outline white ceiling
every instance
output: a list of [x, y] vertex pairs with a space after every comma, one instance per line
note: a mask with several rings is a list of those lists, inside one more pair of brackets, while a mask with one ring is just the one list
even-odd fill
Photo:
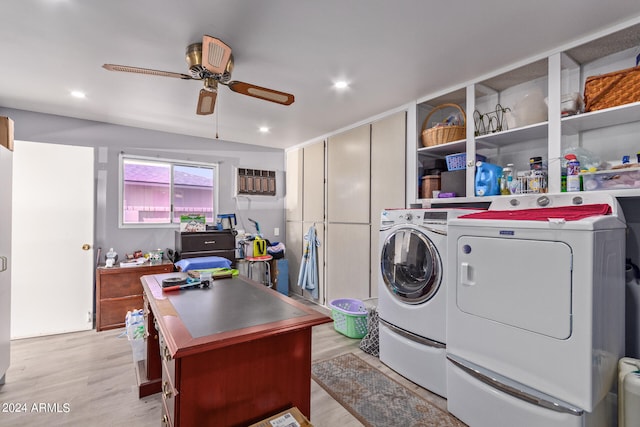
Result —
[[[196, 116], [195, 109], [201, 82], [105, 71], [101, 66], [104, 62], [186, 73], [185, 48], [206, 34], [220, 38], [232, 47], [235, 60], [233, 79], [292, 93], [297, 99], [288, 107], [237, 94], [222, 86], [217, 100], [219, 139], [282, 148], [309, 141], [446, 88], [550, 50], [610, 26], [640, 16], [639, 0], [484, 0], [453, 2], [416, 0], [56, 0], [6, 0], [0, 13], [0, 106], [55, 114], [215, 139], [216, 116]], [[342, 93], [331, 88], [334, 80], [345, 79], [352, 85]], [[86, 91], [85, 100], [69, 97], [70, 90]], [[271, 127], [269, 134], [259, 134], [259, 125]]]

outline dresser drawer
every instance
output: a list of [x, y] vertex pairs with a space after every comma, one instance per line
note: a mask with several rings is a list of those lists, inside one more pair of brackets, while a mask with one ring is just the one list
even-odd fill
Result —
[[184, 252], [180, 253], [180, 258], [182, 259], [202, 257], [211, 257], [213, 256], [225, 258], [234, 263], [235, 259], [235, 249], [229, 249], [227, 250], [200, 251], [194, 252]]
[[166, 403], [163, 399], [162, 406], [162, 411], [161, 426], [164, 427], [173, 427], [173, 414], [171, 413], [170, 412], [166, 406]]
[[207, 252], [217, 250], [235, 250], [235, 235], [229, 230], [224, 230], [222, 231], [196, 232], [184, 233], [176, 232], [176, 250], [180, 252]]
[[173, 271], [173, 264], [167, 263], [154, 265], [147, 265], [139, 267], [119, 267], [107, 268], [99, 267], [97, 271], [97, 286], [100, 299], [115, 298], [126, 296], [142, 294], [142, 286], [139, 278], [144, 275], [155, 274], [168, 273]]
[[97, 331], [125, 326], [126, 312], [144, 308], [143, 307], [143, 299], [142, 295], [136, 295], [134, 296], [104, 300], [100, 301], [100, 308], [97, 321]]
[[175, 425], [175, 411], [177, 404], [178, 395], [178, 391], [174, 387], [167, 375], [168, 375], [166, 371], [163, 371], [161, 392], [162, 396], [163, 405], [166, 409], [170, 425]]
[[168, 378], [171, 382], [174, 387], [175, 385], [175, 360], [170, 356], [169, 350], [164, 341], [161, 334], [159, 334], [160, 355], [164, 371], [166, 371]]
[[100, 275], [100, 299], [115, 298], [134, 295], [142, 295], [142, 286], [140, 282], [140, 273], [136, 270], [135, 272], [131, 272], [115, 274], [104, 274]]
[[175, 409], [178, 404], [179, 392], [176, 386], [175, 365], [175, 361], [171, 356], [161, 334], [159, 334], [160, 352], [162, 367], [162, 381], [161, 390], [163, 405], [166, 409], [166, 414], [171, 425], [175, 425]]

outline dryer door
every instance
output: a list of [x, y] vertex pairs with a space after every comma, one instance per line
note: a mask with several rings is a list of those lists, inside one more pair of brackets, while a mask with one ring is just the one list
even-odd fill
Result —
[[426, 234], [417, 229], [405, 227], [393, 230], [384, 241], [381, 251], [381, 269], [382, 277], [386, 286], [397, 299], [409, 304], [418, 304], [426, 302], [436, 294], [441, 283], [442, 275], [442, 263], [436, 247]]
[[529, 240], [471, 236], [461, 236], [458, 240], [456, 295], [456, 304], [461, 311], [509, 326], [519, 328], [558, 339], [567, 339], [571, 334], [572, 308], [572, 250], [566, 243], [558, 241]]

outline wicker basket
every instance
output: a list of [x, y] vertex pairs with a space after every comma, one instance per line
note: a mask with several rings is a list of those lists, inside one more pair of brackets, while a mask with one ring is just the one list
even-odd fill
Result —
[[[423, 122], [422, 127], [422, 142], [423, 146], [428, 147], [434, 146], [450, 142], [464, 139], [466, 136], [466, 116], [464, 110], [459, 105], [452, 103], [446, 103], [435, 107], [427, 116]], [[456, 108], [461, 112], [464, 121], [463, 125], [457, 125], [433, 127], [428, 129], [426, 127], [432, 115], [439, 110], [448, 107]]]
[[601, 75], [588, 77], [585, 82], [584, 98], [585, 106], [585, 112], [594, 111], [640, 101], [640, 66]]
[[421, 192], [421, 197], [425, 199], [429, 199], [433, 197], [433, 191], [439, 191], [441, 187], [441, 177], [438, 175], [426, 175], [422, 177]]

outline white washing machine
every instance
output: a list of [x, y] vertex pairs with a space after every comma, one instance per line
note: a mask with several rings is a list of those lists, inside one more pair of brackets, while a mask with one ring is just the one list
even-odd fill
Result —
[[606, 402], [615, 382], [617, 361], [624, 354], [625, 230], [626, 226], [623, 214], [615, 198], [607, 194], [595, 192], [496, 198], [487, 212], [469, 215], [449, 221], [448, 248], [450, 285], [447, 301], [447, 354], [448, 410], [471, 427], [519, 426], [540, 427], [608, 426]]
[[381, 250], [379, 274], [378, 313], [380, 319], [379, 334], [379, 354], [382, 362], [408, 379], [441, 396], [446, 396], [445, 312], [446, 308], [446, 262], [443, 257], [446, 252], [447, 221], [454, 216], [476, 211], [461, 209], [391, 209], [381, 212], [380, 245]]

